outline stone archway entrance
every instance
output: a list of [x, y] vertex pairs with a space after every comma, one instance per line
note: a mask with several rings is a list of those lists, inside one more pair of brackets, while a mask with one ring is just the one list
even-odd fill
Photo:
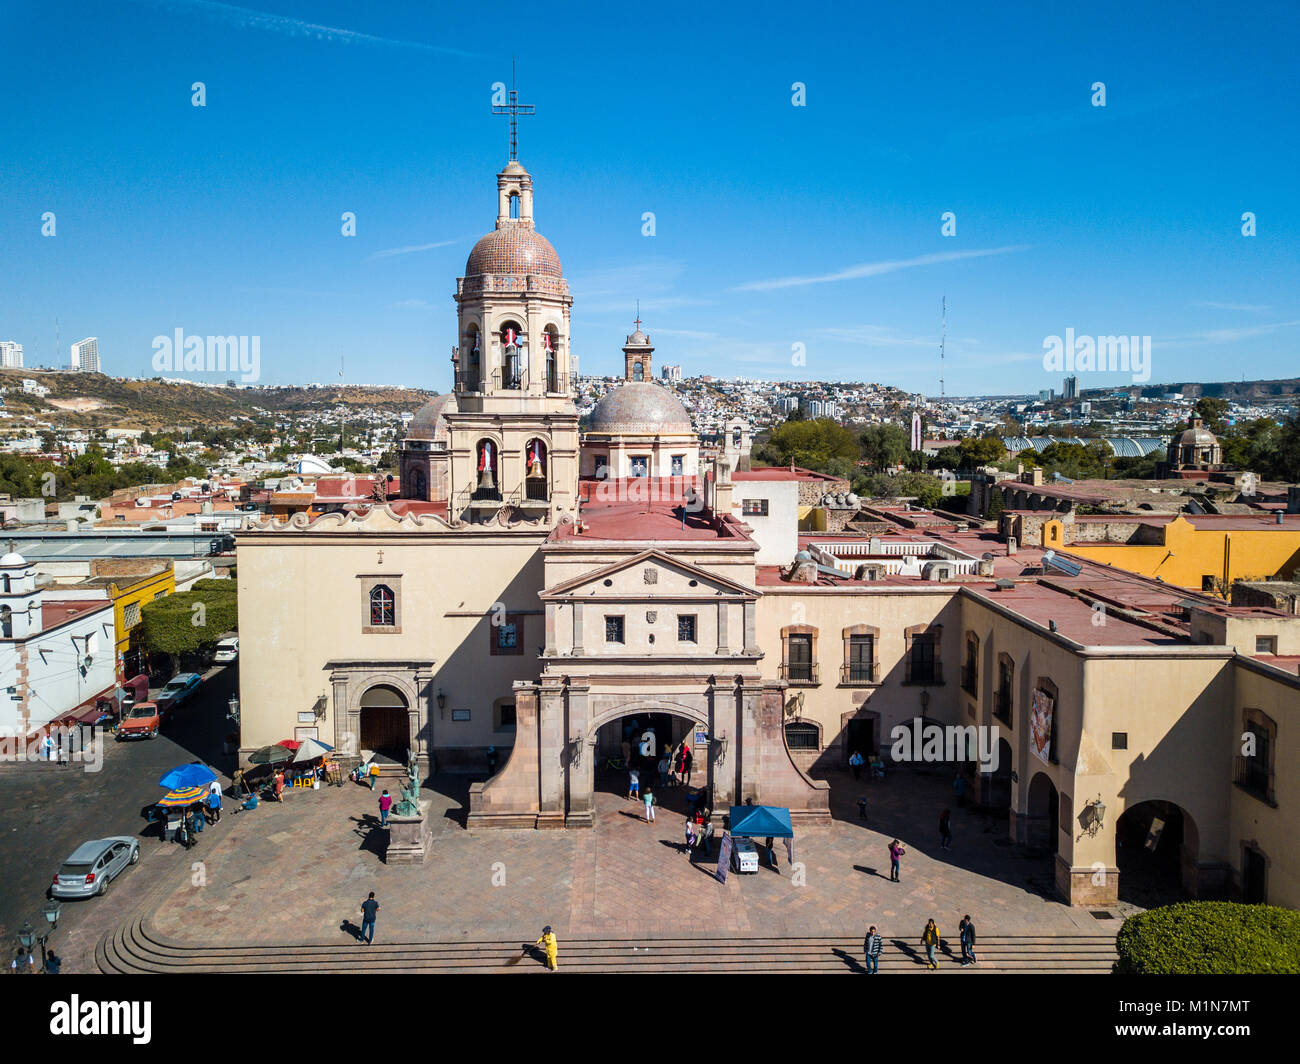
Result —
[[[598, 715], [589, 725], [584, 748], [591, 756], [591, 764], [584, 773], [581, 762], [569, 766], [567, 815], [594, 810], [596, 791], [627, 794], [630, 768], [638, 771], [643, 788], [649, 784], [664, 801], [685, 793], [685, 787], [659, 787], [658, 764], [663, 754], [678, 755], [683, 745], [691, 751], [691, 788], [705, 788], [711, 808], [714, 804], [714, 742], [708, 719], [703, 713], [696, 714], [679, 705], [649, 700]], [[730, 804], [730, 788], [725, 801]]]
[[1198, 896], [1199, 890], [1199, 840], [1194, 822], [1176, 803], [1159, 800], [1146, 800], [1126, 809], [1116, 822], [1116, 865], [1120, 873], [1120, 899], [1147, 906], [1158, 906]]
[[1056, 854], [1059, 846], [1059, 795], [1055, 786], [1045, 773], [1039, 772], [1031, 780], [1027, 797], [1028, 809], [1024, 819], [1022, 843], [1031, 849], [1045, 851], [1050, 854]]
[[410, 744], [410, 718], [408, 702], [404, 695], [394, 687], [380, 684], [369, 688], [361, 697], [359, 707], [359, 741], [361, 749], [373, 751], [376, 755], [400, 763], [405, 761]]

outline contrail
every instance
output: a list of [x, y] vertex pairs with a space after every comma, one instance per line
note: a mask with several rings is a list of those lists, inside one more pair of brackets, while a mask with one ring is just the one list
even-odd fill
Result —
[[798, 276], [751, 282], [734, 287], [731, 291], [763, 291], [841, 281], [886, 274], [907, 268], [1002, 254], [1026, 249], [1028, 244], [987, 249], [979, 249], [929, 254], [903, 260], [892, 260], [855, 265], [827, 274], [812, 276]]
[[352, 44], [388, 46], [438, 54], [471, 57], [477, 53], [419, 42], [392, 39], [341, 28], [321, 25], [282, 15], [258, 11], [210, 0], [143, 0], [153, 6], [181, 13], [188, 10], [214, 21], [242, 29], [262, 30], [289, 36]]

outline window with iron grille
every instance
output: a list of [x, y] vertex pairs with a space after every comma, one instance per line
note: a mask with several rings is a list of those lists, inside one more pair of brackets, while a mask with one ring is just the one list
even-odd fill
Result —
[[805, 750], [816, 751], [820, 749], [818, 727], [812, 723], [788, 723], [785, 727], [787, 745], [790, 750]]
[[696, 643], [696, 615], [678, 615], [678, 638], [679, 642]]
[[606, 643], [624, 644], [624, 617], [620, 615], [606, 615], [605, 620], [605, 635]]
[[813, 678], [812, 639], [811, 634], [793, 634], [788, 637], [787, 662], [787, 679], [791, 680], [811, 682]]
[[922, 684], [936, 683], [938, 679], [936, 664], [936, 641], [933, 633], [919, 633], [913, 637], [907, 661], [907, 682]]
[[746, 499], [742, 501], [742, 515], [751, 516], [769, 516], [769, 499]]
[[140, 604], [137, 602], [131, 602], [124, 605], [123, 624], [124, 628], [128, 629], [133, 627], [140, 623], [141, 617]]
[[874, 636], [864, 635], [850, 635], [849, 646], [848, 681], [852, 683], [869, 683], [875, 680]]
[[386, 585], [376, 585], [370, 592], [370, 626], [375, 627], [395, 626], [395, 598], [391, 589]]

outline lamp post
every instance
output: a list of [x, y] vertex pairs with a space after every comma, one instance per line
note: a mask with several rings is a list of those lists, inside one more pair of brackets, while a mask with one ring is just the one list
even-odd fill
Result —
[[233, 722], [237, 727], [240, 723], [240, 703], [237, 696], [232, 695], [227, 702], [228, 707], [227, 718]]

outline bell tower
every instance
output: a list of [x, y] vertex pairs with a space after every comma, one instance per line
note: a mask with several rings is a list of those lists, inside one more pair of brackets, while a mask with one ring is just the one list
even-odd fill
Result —
[[641, 322], [638, 311], [638, 316], [634, 323], [636, 327], [634, 333], [628, 336], [623, 349], [625, 357], [625, 381], [637, 383], [652, 380], [652, 354], [654, 349], [648, 337], [640, 328]]

